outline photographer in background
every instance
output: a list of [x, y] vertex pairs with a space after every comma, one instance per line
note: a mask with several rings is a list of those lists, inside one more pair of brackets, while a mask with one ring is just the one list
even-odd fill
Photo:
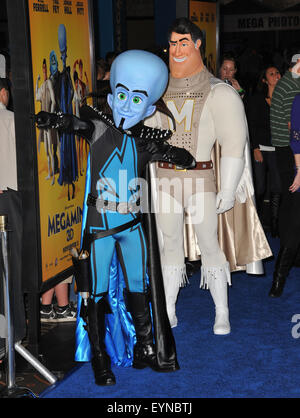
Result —
[[239, 83], [236, 79], [235, 77], [237, 70], [237, 65], [236, 61], [234, 57], [228, 54], [225, 54], [221, 62], [220, 69], [220, 73], [219, 75], [221, 79], [222, 80], [228, 84], [235, 88], [235, 89], [239, 94], [242, 99], [243, 99], [245, 94], [245, 90], [241, 87]]

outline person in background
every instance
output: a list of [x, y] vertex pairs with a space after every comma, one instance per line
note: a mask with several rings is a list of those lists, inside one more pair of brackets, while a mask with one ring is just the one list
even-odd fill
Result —
[[290, 67], [278, 82], [274, 90], [272, 98], [270, 115], [272, 144], [275, 147], [277, 166], [281, 181], [281, 201], [279, 215], [279, 227], [280, 249], [276, 261], [273, 277], [272, 287], [269, 292], [270, 297], [280, 297], [283, 291], [289, 272], [296, 260], [300, 242], [300, 220], [299, 216], [300, 200], [300, 193], [291, 193], [294, 189], [290, 190], [290, 186], [294, 184], [295, 170], [295, 159], [290, 144], [290, 132], [289, 125], [291, 118], [291, 114], [292, 104], [296, 95], [300, 93], [300, 51], [297, 53], [291, 53]]
[[243, 99], [245, 94], [245, 90], [241, 87], [239, 83], [235, 77], [237, 70], [237, 64], [235, 59], [232, 55], [226, 54], [225, 54], [222, 59], [220, 67], [220, 78], [228, 84], [235, 88], [235, 89], [239, 94], [242, 99]]
[[[291, 114], [290, 129], [290, 146], [294, 155], [295, 165], [295, 175], [294, 180], [292, 184], [289, 189], [291, 193], [296, 193], [294, 192], [300, 193], [300, 94], [297, 94], [294, 99], [292, 106]], [[300, 239], [299, 242], [300, 244]]]
[[[5, 77], [6, 73], [4, 56], [0, 54], [0, 145], [1, 149], [0, 156], [0, 215], [7, 215], [9, 238], [8, 244], [9, 252], [10, 278], [11, 284], [10, 297], [10, 303], [12, 307], [12, 316], [14, 319], [14, 338], [19, 341], [25, 337], [26, 331], [24, 296], [22, 286], [22, 264], [20, 255], [22, 252], [22, 233], [23, 229], [22, 218], [22, 204], [20, 192], [18, 190], [17, 167], [15, 126], [14, 113], [7, 109], [10, 98], [10, 85], [9, 80]], [[3, 286], [3, 282], [1, 277], [0, 286], [0, 313], [4, 315]], [[3, 264], [0, 259], [0, 266]]]
[[[76, 321], [76, 316], [77, 312], [73, 304], [69, 302], [69, 286], [72, 282], [73, 278], [71, 276], [62, 282], [58, 284], [54, 287], [43, 293], [41, 297], [40, 316], [40, 322], [65, 322]], [[53, 299], [55, 293], [57, 303], [54, 307]]]
[[1, 138], [0, 181], [0, 193], [9, 188], [17, 191], [17, 177], [16, 154], [15, 131], [14, 116], [13, 112], [7, 109], [10, 97], [8, 80], [4, 78], [0, 78], [0, 122], [1, 130], [0, 128]]
[[110, 69], [113, 62], [118, 55], [118, 53], [114, 51], [110, 51], [106, 53], [105, 59], [107, 66], [106, 78], [109, 79], [110, 77]]
[[263, 223], [263, 205], [267, 182], [267, 175], [269, 172], [271, 194], [270, 201], [271, 222], [270, 223], [272, 237], [278, 236], [278, 218], [280, 199], [280, 179], [276, 165], [275, 148], [271, 143], [270, 112], [271, 101], [274, 89], [281, 75], [277, 68], [272, 65], [264, 69], [260, 76], [256, 92], [248, 99], [247, 114], [251, 144], [253, 150], [254, 164], [253, 162], [255, 186], [257, 210], [262, 223]]
[[105, 113], [110, 113], [111, 111], [109, 106], [107, 103], [107, 96], [111, 91], [109, 78], [110, 74], [108, 65], [104, 59], [100, 58], [97, 62], [97, 76], [96, 89], [95, 96], [92, 92], [92, 96], [96, 97], [97, 108], [101, 110]]
[[118, 55], [116, 52], [112, 51], [106, 54], [105, 60], [101, 57], [97, 62], [97, 75], [96, 92], [96, 96], [92, 93], [92, 97], [96, 97], [97, 103], [97, 108], [101, 110], [105, 113], [110, 113], [111, 111], [107, 103], [107, 95], [111, 93], [110, 82], [110, 69], [112, 64], [114, 60]]
[[106, 62], [103, 58], [99, 58], [96, 63], [97, 73], [97, 83], [101, 80], [106, 80], [110, 77], [107, 76], [109, 75], [108, 70], [108, 66]]

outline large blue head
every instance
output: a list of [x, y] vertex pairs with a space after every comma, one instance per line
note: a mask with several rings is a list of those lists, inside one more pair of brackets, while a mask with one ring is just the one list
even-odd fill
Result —
[[58, 30], [58, 37], [59, 47], [61, 54], [61, 58], [63, 62], [63, 63], [65, 67], [67, 55], [67, 38], [66, 29], [64, 24], [60, 24]]
[[113, 112], [113, 118], [116, 126], [124, 129], [128, 129], [147, 117], [153, 114], [156, 108], [153, 104], [161, 97], [166, 88], [168, 80], [168, 69], [164, 62], [157, 56], [149, 52], [138, 50], [129, 50], [119, 55], [113, 62], [110, 73], [110, 82], [112, 93], [108, 95], [107, 101]]

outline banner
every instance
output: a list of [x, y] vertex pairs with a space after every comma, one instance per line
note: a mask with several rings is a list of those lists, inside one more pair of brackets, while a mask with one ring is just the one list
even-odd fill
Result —
[[217, 57], [217, 8], [216, 3], [205, 2], [197, 1], [189, 1], [189, 16], [190, 20], [194, 23], [200, 28], [203, 33], [202, 51], [203, 59], [204, 63], [210, 72], [216, 75]]
[[[91, 45], [90, 10], [90, 4], [88, 0], [28, 0], [30, 35], [35, 108], [35, 114], [42, 110], [53, 112], [60, 112], [78, 115], [81, 100], [92, 89], [93, 65], [93, 55]], [[55, 129], [45, 130], [36, 130], [36, 137], [39, 197], [39, 206], [42, 270], [42, 282], [57, 276], [72, 266], [71, 258], [69, 252], [72, 247], [79, 247], [80, 241], [82, 214], [82, 206], [84, 197], [86, 166], [88, 151], [88, 147], [84, 139], [72, 134], [59, 134]]]
[[269, 13], [261, 14], [229, 15], [224, 15], [224, 32], [235, 32], [258, 31], [267, 31], [290, 30], [300, 30], [300, 12], [285, 12], [283, 13]]

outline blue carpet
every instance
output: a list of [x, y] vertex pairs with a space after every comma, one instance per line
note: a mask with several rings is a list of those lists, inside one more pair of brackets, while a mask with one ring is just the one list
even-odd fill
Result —
[[[177, 306], [179, 325], [173, 330], [176, 341], [178, 357], [181, 369], [174, 373], [163, 374], [154, 372], [149, 369], [137, 370], [130, 368], [112, 367], [118, 383], [112, 387], [100, 387], [95, 385], [90, 363], [85, 363], [61, 382], [42, 394], [42, 398], [288, 398], [300, 398], [300, 328], [297, 323], [300, 319], [300, 270], [294, 267], [289, 276], [282, 298], [272, 299], [268, 297], [274, 266], [274, 259], [265, 261], [265, 276], [252, 276], [245, 273], [234, 273], [232, 279], [233, 284], [229, 291], [230, 316], [232, 331], [229, 336], [215, 336], [212, 331], [214, 319], [214, 306], [209, 292], [199, 289], [199, 273], [191, 277], [189, 286], [181, 290]], [[279, 239], [268, 238], [274, 254], [278, 253]]]

